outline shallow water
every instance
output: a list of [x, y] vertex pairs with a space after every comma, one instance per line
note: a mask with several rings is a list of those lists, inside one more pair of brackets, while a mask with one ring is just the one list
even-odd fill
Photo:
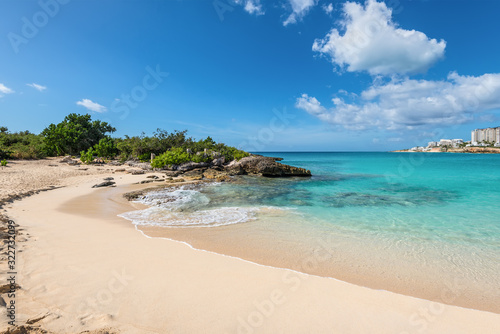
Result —
[[[212, 238], [219, 244], [231, 245], [230, 241], [239, 240], [232, 248], [227, 246], [221, 251], [259, 262], [291, 268], [311, 273], [354, 281], [363, 285], [371, 279], [372, 286], [438, 300], [440, 292], [459, 277], [462, 289], [453, 301], [442, 301], [499, 312], [500, 293], [497, 283], [500, 269], [500, 155], [377, 153], [267, 153], [264, 155], [284, 157], [283, 163], [310, 169], [314, 176], [310, 178], [291, 178], [283, 179], [242, 177], [236, 182], [168, 190], [149, 195], [141, 201], [151, 206], [149, 209], [127, 213], [122, 216], [133, 221], [138, 227], [162, 229], [169, 235], [210, 248]], [[314, 266], [305, 264], [311, 257], [315, 262]], [[237, 247], [247, 250], [233, 251]], [[429, 296], [422, 291], [431, 291]], [[328, 256], [318, 256], [322, 252]]]

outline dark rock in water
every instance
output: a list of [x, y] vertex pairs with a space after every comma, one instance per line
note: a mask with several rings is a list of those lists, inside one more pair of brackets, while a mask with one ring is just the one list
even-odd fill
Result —
[[311, 172], [303, 168], [295, 167], [275, 162], [283, 160], [280, 158], [268, 157], [253, 155], [252, 156], [246, 157], [238, 161], [234, 161], [227, 165], [228, 174], [232, 175], [253, 174], [259, 174], [266, 177], [280, 177], [303, 176], [311, 176]]
[[92, 186], [92, 188], [105, 187], [111, 186], [115, 185], [115, 182], [111, 181], [106, 181], [99, 184], [95, 184], [97, 185]]

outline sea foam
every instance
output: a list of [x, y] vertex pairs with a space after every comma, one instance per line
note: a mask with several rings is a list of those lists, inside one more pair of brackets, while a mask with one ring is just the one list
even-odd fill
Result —
[[136, 201], [149, 206], [147, 209], [128, 212], [118, 215], [121, 217], [131, 221], [136, 225], [141, 226], [173, 227], [177, 228], [188, 227], [212, 227], [228, 225], [246, 222], [256, 219], [256, 214], [263, 208], [259, 207], [219, 207], [209, 208], [210, 200], [207, 196], [196, 190], [185, 187], [181, 187], [176, 189], [167, 189], [147, 194]]

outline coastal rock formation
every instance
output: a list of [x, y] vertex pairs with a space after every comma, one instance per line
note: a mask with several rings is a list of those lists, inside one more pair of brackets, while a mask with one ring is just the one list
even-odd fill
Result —
[[282, 160], [282, 158], [268, 157], [257, 155], [251, 155], [253, 156], [245, 157], [238, 161], [234, 161], [227, 165], [226, 169], [230, 175], [237, 175], [246, 174], [261, 175], [267, 177], [272, 177], [311, 176], [311, 172], [303, 168], [296, 167], [287, 165], [277, 162]]
[[176, 170], [182, 172], [184, 172], [199, 168], [208, 167], [210, 166], [210, 164], [205, 162], [195, 163], [197, 162], [188, 162], [177, 166]]
[[143, 170], [151, 170], [152, 168], [150, 163], [146, 162], [140, 162], [132, 160], [130, 160], [123, 163], [131, 167], [139, 168]]
[[111, 181], [104, 181], [104, 182], [97, 184], [91, 187], [93, 188], [106, 187], [115, 185], [115, 182]]

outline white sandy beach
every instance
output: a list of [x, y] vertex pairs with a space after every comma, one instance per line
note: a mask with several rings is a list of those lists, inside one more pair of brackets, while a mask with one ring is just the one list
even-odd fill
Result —
[[[18, 325], [41, 318], [32, 324], [54, 333], [78, 333], [98, 330], [103, 333], [291, 333], [500, 333], [500, 315], [492, 313], [438, 303], [384, 291], [371, 289], [333, 279], [311, 276], [283, 269], [267, 267], [223, 255], [192, 249], [189, 245], [171, 240], [147, 238], [128, 221], [118, 217], [119, 213], [133, 209], [134, 204], [126, 202], [119, 194], [140, 186], [131, 184], [145, 179], [145, 175], [131, 175], [96, 169], [94, 174], [90, 169], [86, 176], [58, 182], [64, 187], [40, 193], [4, 206], [5, 213], [19, 225], [20, 232], [17, 259], [17, 283], [22, 287], [16, 295]], [[442, 293], [443, 302], [451, 304], [455, 295], [460, 293], [460, 287], [450, 281], [450, 288]], [[118, 187], [95, 189], [90, 188], [107, 176], [114, 177]], [[1, 170], [2, 191], [13, 190], [6, 180], [9, 176]], [[1, 330], [7, 330], [6, 308], [2, 307]], [[79, 201], [80, 196], [94, 195], [95, 201]]]

